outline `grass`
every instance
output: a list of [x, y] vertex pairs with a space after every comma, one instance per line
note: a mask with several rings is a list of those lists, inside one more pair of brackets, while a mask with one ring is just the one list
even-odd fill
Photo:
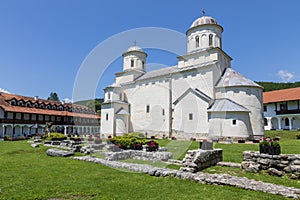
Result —
[[260, 192], [244, 190], [228, 186], [202, 185], [195, 182], [168, 177], [152, 177], [148, 175], [135, 173], [130, 173], [114, 169], [104, 166], [96, 164], [72, 160], [68, 158], [49, 157], [45, 153], [47, 147], [33, 148], [23, 140], [16, 142], [0, 142], [0, 199], [101, 199], [187, 199], [226, 199], [286, 199], [282, 197]]

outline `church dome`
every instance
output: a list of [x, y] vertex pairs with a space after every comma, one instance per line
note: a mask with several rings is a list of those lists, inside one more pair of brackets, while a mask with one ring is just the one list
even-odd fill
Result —
[[135, 51], [136, 51], [140, 52], [145, 53], [143, 50], [143, 49], [136, 45], [132, 45], [134, 46], [129, 47], [124, 53]]
[[192, 28], [197, 26], [211, 24], [218, 25], [217, 21], [213, 18], [209, 16], [203, 16], [195, 20], [192, 24], [190, 28]]

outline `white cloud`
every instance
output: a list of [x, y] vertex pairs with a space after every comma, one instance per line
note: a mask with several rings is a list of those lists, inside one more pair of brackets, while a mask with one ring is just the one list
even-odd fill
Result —
[[66, 103], [73, 103], [73, 100], [68, 98], [65, 98], [61, 100], [64, 101]]
[[285, 70], [279, 70], [277, 74], [280, 79], [285, 82], [289, 82], [296, 77], [295, 76], [293, 73], [292, 73]]
[[2, 88], [0, 88], [0, 92], [9, 93], [10, 93], [10, 92]]

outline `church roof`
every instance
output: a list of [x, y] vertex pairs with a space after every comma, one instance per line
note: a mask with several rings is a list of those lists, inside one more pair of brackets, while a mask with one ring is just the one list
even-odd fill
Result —
[[208, 109], [208, 112], [242, 112], [249, 112], [249, 110], [243, 106], [229, 99], [225, 98], [221, 98], [219, 99], [215, 99]]
[[193, 89], [194, 88], [190, 88], [186, 90], [178, 99], [173, 102], [174, 106], [175, 105], [179, 102], [190, 92], [194, 94], [198, 97], [205, 101], [205, 102], [209, 103], [212, 99], [207, 95], [201, 91], [197, 88]]
[[119, 109], [116, 113], [116, 114], [121, 115], [129, 115], [129, 114], [123, 107]]
[[185, 67], [180, 67], [180, 69], [177, 65], [175, 66], [163, 68], [151, 71], [148, 72], [143, 75], [136, 80], [143, 80], [153, 78], [170, 74], [173, 74], [179, 72], [187, 71], [193, 69], [197, 69], [197, 68], [216, 63], [216, 61], [211, 61], [213, 62], [208, 62], [196, 65], [193, 65]]
[[131, 52], [140, 52], [147, 55], [142, 48], [138, 46], [135, 44], [134, 45], [128, 48], [123, 54], [124, 57], [124, 54]]
[[218, 24], [216, 20], [213, 18], [209, 16], [203, 16], [199, 18], [194, 21], [190, 27], [191, 28], [202, 25], [210, 24], [214, 24], [216, 25]]
[[231, 68], [226, 68], [225, 72], [223, 74], [218, 82], [217, 81], [216, 87], [219, 88], [226, 87], [243, 86], [260, 87], [262, 87], [251, 80], [245, 77], [237, 72]]
[[263, 102], [264, 104], [269, 103], [279, 102], [288, 101], [300, 100], [300, 87], [296, 87], [298, 88], [294, 88], [278, 90], [266, 92], [263, 93]]

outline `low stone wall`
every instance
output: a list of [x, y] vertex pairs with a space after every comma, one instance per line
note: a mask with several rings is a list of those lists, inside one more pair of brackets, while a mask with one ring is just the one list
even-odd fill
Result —
[[300, 189], [298, 188], [282, 186], [274, 184], [257, 181], [243, 177], [239, 177], [223, 174], [212, 174], [199, 172], [197, 173], [184, 172], [170, 169], [154, 167], [149, 165], [120, 162], [114, 161], [109, 161], [104, 159], [89, 157], [91, 156], [86, 156], [82, 157], [74, 157], [71, 159], [96, 163], [99, 164], [115, 168], [124, 169], [140, 173], [148, 174], [151, 176], [160, 176], [164, 177], [168, 176], [195, 181], [201, 184], [227, 185], [249, 190], [260, 191], [280, 195], [291, 198], [300, 198]]
[[242, 169], [253, 172], [258, 172], [261, 170], [269, 170], [269, 173], [274, 174], [279, 176], [284, 175], [281, 173], [291, 173], [293, 174], [291, 178], [299, 178], [300, 176], [300, 154], [285, 154], [277, 155], [261, 154], [258, 152], [249, 151], [245, 151], [244, 153], [243, 151], [243, 162], [241, 163]]
[[134, 150], [125, 150], [127, 151], [115, 152], [104, 152], [106, 159], [111, 161], [118, 160], [132, 159], [141, 160], [152, 160], [152, 161], [156, 160], [163, 161], [167, 161], [172, 158], [172, 153], [168, 152], [149, 152]]
[[52, 156], [64, 157], [73, 156], [74, 154], [74, 152], [66, 151], [58, 149], [48, 149], [46, 152], [47, 155]]
[[222, 161], [222, 149], [206, 150], [199, 149], [197, 150], [189, 150], [184, 158], [182, 163], [183, 167], [180, 168], [181, 171], [196, 172], [200, 171], [211, 166], [213, 166], [217, 164], [218, 162]]

